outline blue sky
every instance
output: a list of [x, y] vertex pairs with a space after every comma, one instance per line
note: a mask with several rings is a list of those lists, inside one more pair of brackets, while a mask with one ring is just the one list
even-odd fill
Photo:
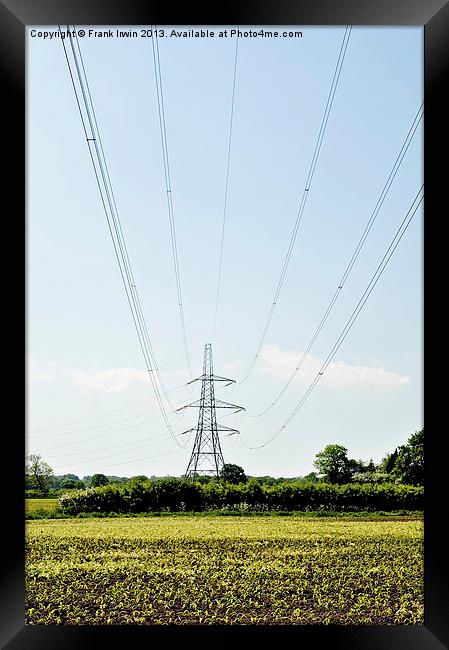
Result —
[[[185, 471], [193, 441], [180, 450], [167, 435], [148, 380], [107, 228], [60, 40], [32, 38], [28, 27], [27, 78], [27, 267], [28, 453], [39, 452], [58, 473], [133, 475], [181, 474]], [[222, 416], [223, 423], [240, 429], [241, 435], [221, 439], [225, 461], [239, 464], [251, 475], [296, 476], [312, 471], [315, 454], [329, 443], [345, 444], [351, 457], [379, 460], [423, 425], [422, 390], [422, 277], [423, 215], [419, 209], [386, 270], [327, 373], [292, 423], [267, 447], [252, 451], [279, 428], [298, 402], [347, 321], [423, 181], [422, 130], [420, 126], [353, 271], [307, 362], [279, 403], [263, 417]], [[217, 397], [243, 405], [252, 415], [266, 407], [279, 392], [315, 330], [367, 222], [423, 98], [422, 28], [354, 28], [352, 32], [326, 133], [289, 268], [260, 359], [245, 384], [217, 391]], [[302, 39], [240, 39], [239, 43], [221, 297], [213, 351], [216, 373], [241, 380], [254, 356], [278, 280], [305, 183], [345, 28], [302, 28]], [[80, 39], [115, 194], [141, 300], [164, 381], [175, 404], [197, 400], [201, 386], [181, 387], [188, 379], [180, 330], [162, 162], [151, 39]], [[204, 344], [210, 340], [215, 301], [235, 46], [234, 39], [163, 39], [159, 40], [173, 198], [187, 335], [194, 374], [201, 374]], [[196, 412], [169, 416], [176, 432], [194, 426]]]

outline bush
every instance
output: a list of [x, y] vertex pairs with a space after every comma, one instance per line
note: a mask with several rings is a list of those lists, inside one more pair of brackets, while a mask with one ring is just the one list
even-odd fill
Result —
[[186, 479], [169, 478], [152, 481], [135, 481], [125, 484], [110, 484], [105, 486], [67, 492], [59, 497], [60, 508], [65, 514], [75, 515], [82, 513], [103, 513], [186, 512], [196, 512], [208, 510], [285, 511], [329, 511], [352, 512], [364, 511], [423, 510], [424, 491], [422, 487], [393, 484], [355, 484], [337, 485], [322, 483], [305, 483], [301, 482], [279, 483], [272, 485], [260, 485], [256, 479], [250, 479], [247, 483], [231, 484], [221, 481], [193, 482]]
[[35, 489], [26, 489], [25, 492], [25, 498], [28, 499], [42, 499], [42, 495], [40, 491]]

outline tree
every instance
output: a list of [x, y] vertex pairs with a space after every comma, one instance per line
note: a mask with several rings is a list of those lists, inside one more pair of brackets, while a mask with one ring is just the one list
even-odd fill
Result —
[[68, 479], [69, 480], [80, 481], [80, 479], [77, 475], [70, 473], [62, 475], [59, 477], [62, 480]]
[[[254, 477], [260, 485], [270, 485], [270, 486], [275, 484], [276, 480], [274, 477], [268, 476], [257, 476], [259, 477]], [[247, 477], [250, 478], [254, 478], [252, 477]]]
[[351, 466], [354, 470], [354, 472], [358, 475], [366, 473], [370, 474], [376, 472], [376, 466], [372, 458], [367, 464], [362, 459], [356, 460], [349, 460]]
[[103, 486], [109, 484], [109, 479], [103, 474], [95, 474], [90, 478], [90, 483], [92, 487], [96, 487]]
[[114, 484], [124, 484], [128, 482], [128, 477], [121, 477], [108, 475], [106, 478], [108, 479], [109, 483]]
[[377, 470], [375, 471], [368, 471], [358, 472], [354, 473], [352, 478], [353, 482], [360, 483], [378, 483], [376, 484], [385, 483], [392, 483], [392, 476], [388, 473]]
[[52, 479], [54, 474], [52, 468], [44, 461], [43, 461], [41, 456], [37, 454], [30, 454], [29, 461], [27, 464], [26, 472], [28, 476], [29, 482], [33, 488], [39, 491], [43, 495], [48, 494], [51, 484]]
[[382, 460], [379, 466], [379, 470], [387, 473], [391, 473], [394, 468], [399, 452], [397, 448], [390, 454], [386, 454]]
[[392, 471], [392, 475], [399, 479], [401, 483], [412, 485], [423, 485], [424, 481], [424, 429], [423, 429], [412, 434], [405, 445], [399, 447], [398, 454]]
[[316, 454], [316, 460], [313, 464], [326, 481], [337, 484], [342, 484], [350, 482], [358, 464], [357, 461], [350, 460], [347, 455], [347, 448], [341, 445], [332, 444], [326, 446], [324, 450]]
[[61, 482], [60, 484], [60, 488], [63, 489], [80, 489], [84, 488], [84, 484], [81, 480], [77, 479], [68, 478], [64, 478]]
[[243, 483], [247, 482], [247, 477], [244, 471], [240, 466], [233, 464], [224, 464], [220, 472], [220, 478], [226, 482], [234, 484]]
[[[209, 483], [217, 480], [215, 475], [206, 475], [196, 474], [192, 477], [195, 482], [197, 482], [203, 484]], [[190, 478], [186, 475], [182, 475], [181, 478]]]
[[302, 477], [301, 480], [302, 482], [311, 483], [317, 483], [319, 480], [318, 476], [316, 472], [310, 472], [310, 473]]

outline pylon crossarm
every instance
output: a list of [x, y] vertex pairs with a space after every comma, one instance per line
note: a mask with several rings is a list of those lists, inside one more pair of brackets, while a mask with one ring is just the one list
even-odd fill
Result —
[[198, 400], [196, 401], [191, 403], [183, 406], [175, 410], [175, 412], [177, 412], [190, 407], [199, 407], [200, 405], [200, 400]]
[[188, 385], [198, 381], [202, 381], [205, 380], [210, 381], [214, 381], [227, 382], [226, 385], [227, 386], [231, 385], [236, 383], [236, 380], [219, 376], [217, 375], [205, 375], [203, 374], [202, 376], [195, 378], [184, 385]]
[[197, 377], [199, 378], [195, 378], [185, 384], [185, 385], [189, 385], [197, 381], [201, 381], [202, 379], [202, 377]]
[[[238, 430], [218, 424], [217, 425], [216, 427], [207, 427], [203, 426], [202, 428], [202, 432], [208, 432], [208, 433], [216, 431], [221, 432], [225, 432], [240, 433]], [[180, 435], [194, 431], [198, 429], [195, 427], [192, 428], [187, 430], [181, 433]]]
[[236, 382], [236, 380], [230, 379], [225, 377], [217, 376], [219, 375], [214, 375], [210, 378], [214, 381], [220, 381], [227, 382], [226, 386], [227, 385], [235, 384]]
[[228, 427], [223, 425], [218, 424], [217, 427], [217, 431], [226, 432], [230, 435], [238, 434], [241, 433], [237, 430], [233, 428]]
[[240, 406], [220, 400], [216, 399], [215, 404], [216, 408], [227, 408], [236, 410], [234, 411], [236, 412], [243, 411], [247, 410], [244, 407]]

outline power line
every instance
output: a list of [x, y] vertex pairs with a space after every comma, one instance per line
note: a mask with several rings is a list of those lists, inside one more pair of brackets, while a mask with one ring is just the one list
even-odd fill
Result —
[[172, 193], [169, 159], [169, 152], [167, 139], [165, 113], [161, 72], [159, 48], [157, 34], [154, 39], [154, 35], [157, 29], [152, 29], [152, 42], [153, 58], [157, 96], [157, 100], [164, 169], [166, 190], [170, 229], [173, 262], [175, 275], [180, 320], [182, 336], [187, 366], [190, 379], [192, 379], [192, 373], [187, 338], [183, 306], [182, 289], [179, 266], [174, 215]]
[[[151, 438], [146, 437], [124, 443], [120, 443], [112, 447], [109, 451], [119, 448], [125, 447], [131, 445], [135, 445], [141, 442], [145, 442], [145, 444], [155, 444], [161, 441], [167, 440], [171, 437], [166, 434], [159, 434], [157, 437]], [[71, 457], [78, 455], [89, 455], [93, 453], [105, 451], [105, 448], [99, 448], [95, 449], [87, 450], [82, 451], [66, 453], [62, 454], [50, 455], [51, 458], [61, 458], [70, 456]], [[179, 436], [182, 434], [176, 434]]]
[[[141, 426], [160, 419], [162, 416], [161, 414], [153, 418], [134, 424], [98, 435], [92, 437], [65, 443], [48, 448], [37, 450], [40, 453], [45, 453], [52, 450], [80, 444], [103, 438], [134, 428]], [[76, 433], [93, 429], [99, 427], [92, 427], [76, 431], [66, 432], [69, 433]], [[224, 418], [231, 414], [225, 414], [223, 417]], [[177, 406], [184, 402], [180, 402], [175, 405]], [[174, 434], [177, 435], [183, 435], [184, 431], [180, 434]], [[99, 425], [103, 427], [107, 425]], [[121, 422], [119, 420], [115, 423]], [[108, 423], [109, 425], [114, 423]], [[61, 436], [66, 434], [60, 434]], [[178, 446], [184, 446], [183, 444]]]
[[[89, 85], [82, 57], [81, 49], [75, 32], [79, 55], [84, 75], [85, 85], [81, 73], [71, 34], [69, 34], [72, 53], [76, 68], [81, 91], [92, 137], [88, 136], [75, 85], [64, 43], [63, 46], [73, 85], [93, 165], [109, 228], [121, 274], [139, 340], [149, 373], [158, 372], [158, 365], [148, 335], [129, 258], [127, 251], [117, 207], [105, 157]], [[89, 142], [94, 142], [95, 150], [112, 219], [112, 224], [116, 239], [114, 237], [111, 226], [93, 157]], [[160, 400], [159, 390], [152, 374], [149, 374], [158, 400]], [[159, 375], [162, 390], [164, 390], [162, 381]], [[87, 101], [86, 90], [89, 101]]]
[[[133, 459], [128, 461], [124, 461], [119, 463], [110, 464], [102, 467], [112, 467], [129, 464], [142, 461], [151, 459], [175, 453], [179, 453], [183, 449], [176, 449], [168, 451], [155, 455]], [[67, 465], [56, 468], [56, 471], [60, 471], [63, 467], [64, 468], [72, 466], [68, 464]], [[101, 460], [100, 458], [96, 460]]]
[[163, 415], [160, 415], [138, 423], [137, 423], [98, 435], [82, 440], [77, 440], [70, 442], [66, 442], [62, 444], [40, 450], [43, 453], [56, 449], [63, 448], [98, 439], [106, 437], [134, 428], [147, 424], [154, 421], [158, 420]]
[[[108, 186], [109, 188], [115, 212], [116, 219], [114, 219], [114, 212], [111, 207], [111, 212], [115, 226], [118, 226], [117, 237], [122, 254], [124, 253], [125, 269], [128, 279], [128, 281], [139, 324], [141, 325], [143, 338], [149, 351], [154, 369], [159, 381], [160, 387], [165, 398], [171, 409], [173, 409], [167, 390], [161, 376], [156, 358], [149, 335], [134, 277], [124, 237], [119, 214], [103, 148], [95, 111], [85, 68], [76, 30], [75, 31], [75, 36], [77, 44], [91, 107], [98, 139], [102, 156], [99, 160], [101, 165], [104, 163], [108, 184], [105, 183], [107, 194], [109, 199]], [[86, 105], [87, 110], [89, 110], [87, 103]]]
[[[154, 413], [159, 411], [161, 409], [158, 408], [125, 418], [85, 428], [72, 430], [65, 432], [59, 432], [37, 436], [33, 436], [33, 441], [51, 437], [60, 437], [76, 433], [93, 430], [116, 424]], [[144, 421], [128, 427], [104, 434], [104, 436], [119, 432], [133, 427], [137, 427], [156, 420], [162, 417], [162, 413], [158, 416]], [[126, 409], [129, 405], [118, 409], [104, 413], [101, 415], [95, 416], [74, 422], [70, 423], [84, 422], [102, 417], [107, 413], [112, 413], [116, 411]], [[103, 436], [103, 435], [92, 438], [88, 438], [80, 442], [86, 442]], [[173, 407], [178, 406], [185, 402], [181, 401], [174, 404]], [[60, 425], [60, 427], [69, 426], [69, 424], [64, 425]], [[52, 430], [59, 427], [49, 428], [48, 430]], [[176, 388], [184, 387], [186, 385], [183, 385]], [[139, 404], [142, 402], [137, 402], [133, 404]], [[67, 443], [70, 444], [77, 444], [76, 443]], [[65, 446], [64, 444], [59, 447]]]
[[357, 259], [389, 191], [421, 120], [423, 115], [423, 102], [421, 104], [404, 141], [397, 157], [370, 217], [351, 257], [319, 324], [314, 333], [294, 370], [281, 390], [276, 397], [268, 407], [256, 414], [252, 414], [248, 413], [249, 417], [259, 417], [265, 414], [278, 402], [292, 382], [301, 368], [317, 338], [328, 318], [342, 290]]
[[[103, 177], [116, 234], [133, 302], [135, 308], [139, 323], [142, 327], [142, 335], [150, 353], [154, 370], [157, 376], [162, 391], [167, 402], [173, 410], [168, 393], [162, 380], [155, 355], [148, 332], [139, 297], [124, 237], [119, 214], [110, 177], [97, 120], [89, 83], [78, 38], [77, 31], [74, 30], [77, 47], [85, 82], [95, 127], [97, 138], [92, 138], [95, 143], [95, 147], [97, 147], [97, 139], [102, 156], [97, 156], [101, 167], [106, 173], [107, 184]], [[79, 72], [78, 64], [73, 47], [72, 37], [69, 34], [70, 38], [74, 60], [77, 68], [80, 85], [85, 100], [84, 89]], [[90, 124], [92, 129], [90, 117], [89, 105], [85, 102], [86, 108]], [[113, 210], [109, 199], [112, 199]]]
[[307, 399], [319, 381], [346, 337], [381, 276], [398, 245], [409, 225], [413, 217], [424, 198], [422, 185], [399, 227], [388, 248], [363, 294], [334, 345], [322, 365], [316, 376], [296, 406], [282, 426], [266, 442], [261, 445], [253, 447], [246, 445], [249, 449], [258, 449], [266, 446], [280, 434], [288, 425], [296, 415]]
[[233, 76], [232, 93], [230, 117], [229, 133], [227, 153], [226, 176], [225, 183], [224, 202], [222, 224], [219, 261], [216, 301], [213, 323], [211, 342], [213, 343], [215, 336], [216, 325], [220, 293], [223, 255], [226, 217], [228, 190], [231, 148], [233, 123], [236, 77], [239, 38], [238, 35], [239, 31], [237, 28], [237, 34], [236, 38], [234, 62]]
[[[109, 230], [128, 302], [145, 363], [165, 424], [174, 442], [178, 444], [167, 416], [160, 392], [160, 387], [166, 397], [166, 390], [159, 373], [156, 360], [141, 306], [128, 255], [110, 178], [105, 163], [104, 152], [101, 142], [101, 137], [90, 92], [86, 93], [88, 83], [84, 68], [85, 81], [83, 79], [69, 27], [67, 25], [73, 58], [76, 68], [79, 84], [90, 129], [90, 138], [86, 125], [69, 59], [65, 45], [65, 39], [61, 39], [67, 64], [79, 111], [88, 148]], [[92, 141], [96, 155], [99, 169], [104, 187], [103, 192], [91, 146]], [[110, 215], [106, 206], [107, 201]], [[78, 50], [81, 51], [78, 41]]]
[[248, 378], [259, 356], [261, 350], [266, 338], [268, 331], [277, 303], [285, 277], [294, 246], [308, 196], [322, 144], [343, 64], [352, 28], [351, 26], [347, 26], [345, 30], [326, 105], [313, 155], [296, 219], [286, 255], [270, 309], [268, 315], [256, 352], [248, 369], [240, 384], [244, 383]]
[[42, 408], [42, 405], [36, 409], [33, 408], [33, 412], [35, 412], [39, 414], [44, 413], [48, 413], [48, 411], [54, 411], [54, 410], [62, 407], [71, 405], [78, 402], [85, 400], [85, 396], [84, 396], [68, 401], [54, 403], [50, 405], [48, 404]]
[[[38, 429], [33, 430], [28, 432], [30, 434], [39, 433], [47, 431], [51, 431], [55, 430], [83, 422], [92, 420], [97, 419], [109, 414], [124, 410], [132, 406], [138, 405], [150, 401], [151, 398], [145, 398], [147, 399], [137, 401], [123, 406], [119, 408], [104, 412], [98, 415], [89, 418], [85, 418], [61, 425], [55, 425], [55, 426]], [[73, 401], [79, 401], [78, 399]]]
[[[60, 425], [45, 428], [37, 429], [30, 431], [29, 430], [29, 434], [42, 433], [40, 432], [52, 431], [76, 424], [85, 422], [100, 418], [110, 414], [118, 412], [126, 409], [132, 406], [138, 405], [150, 401], [150, 398], [145, 398], [147, 399], [137, 401], [112, 410], [106, 411], [100, 414], [86, 418], [81, 419]], [[183, 384], [168, 390], [167, 392], [173, 392], [182, 388], [186, 386]], [[154, 411], [150, 411], [140, 415], [148, 414]], [[36, 438], [46, 437], [48, 436], [36, 436]], [[140, 417], [136, 415], [131, 417]], [[65, 435], [63, 434], [54, 434], [57, 435]], [[104, 426], [103, 424], [98, 426]], [[113, 422], [107, 423], [112, 424]]]
[[[69, 466], [77, 465], [81, 465], [87, 463], [91, 463], [95, 462], [115, 456], [128, 453], [134, 451], [156, 444], [163, 441], [169, 438], [169, 436], [166, 436], [157, 441], [149, 441], [143, 444], [144, 445], [139, 445], [131, 449], [125, 451], [121, 450], [97, 458], [87, 459], [81, 461], [71, 462]], [[180, 446], [184, 447], [189, 443], [189, 438], [185, 444]], [[178, 437], [182, 434], [176, 434]]]
[[[51, 433], [37, 436], [33, 436], [33, 440], [51, 437], [60, 437], [76, 433], [93, 430], [106, 427], [115, 424], [117, 424], [135, 419], [136, 418], [151, 414], [159, 411], [159, 408], [150, 411], [146, 411], [142, 413], [117, 420], [96, 425], [68, 431], [64, 432]], [[182, 403], [184, 402], [179, 402], [173, 405], [176, 406]], [[162, 418], [162, 415], [158, 416]]]

